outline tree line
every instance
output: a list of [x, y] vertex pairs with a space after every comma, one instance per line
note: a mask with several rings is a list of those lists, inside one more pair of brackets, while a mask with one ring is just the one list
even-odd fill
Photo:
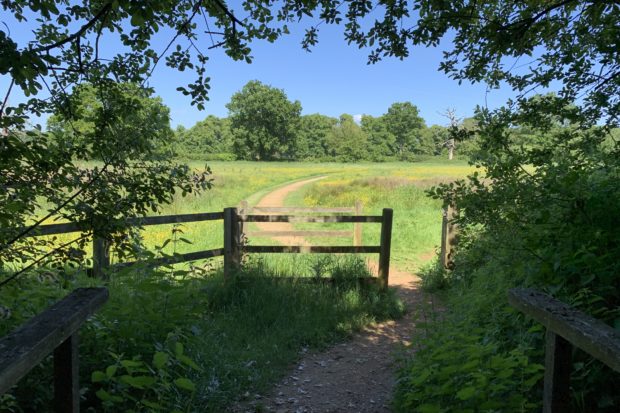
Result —
[[[151, 156], [209, 160], [300, 161], [339, 161], [343, 162], [405, 160], [421, 155], [433, 156], [443, 154], [451, 139], [449, 127], [435, 125], [428, 127], [415, 105], [410, 102], [398, 102], [391, 105], [383, 115], [376, 117], [363, 114], [358, 122], [349, 114], [342, 114], [337, 118], [319, 114], [301, 115], [302, 107], [300, 101], [289, 101], [285, 91], [254, 80], [249, 82], [238, 92], [233, 95], [227, 106], [230, 116], [223, 118], [209, 115], [189, 129], [179, 126], [173, 131], [170, 126], [170, 111], [161, 99], [131, 83], [118, 84], [112, 96], [103, 96], [94, 85], [83, 84], [76, 88], [69, 98], [73, 109], [70, 115], [59, 110], [49, 118], [47, 125], [50, 138], [65, 145], [82, 148], [78, 157], [104, 159], [107, 145], [94, 137], [100, 134], [96, 120], [112, 105], [123, 105], [122, 124], [132, 125], [131, 135], [142, 135], [139, 139], [147, 147]], [[472, 154], [476, 144], [470, 139], [459, 142], [459, 155]], [[468, 118], [451, 126], [462, 130], [475, 131], [475, 119]]]
[[[233, 95], [227, 106], [230, 115], [224, 119], [210, 115], [189, 129], [178, 127], [175, 132], [175, 150], [180, 157], [206, 159], [271, 161], [275, 160], [334, 161], [348, 162], [365, 161], [407, 160], [417, 155], [438, 155], [445, 151], [445, 144], [449, 138], [449, 128], [436, 125], [427, 128], [425, 120], [420, 116], [418, 108], [410, 102], [393, 103], [382, 116], [363, 115], [358, 123], [351, 114], [343, 114], [337, 118], [320, 114], [301, 115], [302, 107], [300, 101], [290, 101], [284, 91], [255, 80], [249, 82], [238, 92]], [[467, 119], [462, 125], [473, 127], [473, 119]], [[462, 152], [469, 152], [471, 144], [465, 145]]]

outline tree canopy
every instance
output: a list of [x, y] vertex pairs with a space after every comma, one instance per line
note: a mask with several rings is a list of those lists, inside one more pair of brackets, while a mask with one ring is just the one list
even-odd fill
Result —
[[241, 155], [242, 159], [259, 160], [291, 159], [295, 151], [297, 135], [296, 136], [301, 110], [301, 105], [298, 101], [290, 102], [283, 90], [274, 88], [257, 81], [251, 81], [246, 84], [242, 90], [232, 96], [231, 101], [226, 105], [229, 110], [232, 132], [239, 137], [234, 141], [235, 152]]

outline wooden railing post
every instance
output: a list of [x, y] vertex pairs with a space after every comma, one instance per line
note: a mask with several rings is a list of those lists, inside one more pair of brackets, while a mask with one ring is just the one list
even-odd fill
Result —
[[572, 363], [572, 347], [569, 342], [549, 329], [546, 334], [544, 389], [543, 398], [543, 413], [557, 413], [568, 412], [570, 409], [570, 378]]
[[54, 351], [53, 363], [54, 377], [54, 411], [58, 413], [79, 413], [79, 407], [80, 398], [79, 375], [78, 336], [76, 331], [57, 347]]
[[240, 249], [238, 244], [239, 236], [239, 220], [236, 208], [224, 208], [224, 277], [227, 278], [235, 271], [239, 269], [240, 265]]
[[[356, 246], [361, 246], [362, 244], [362, 227], [361, 223], [357, 222], [358, 223], [354, 223], [354, 232], [353, 245]], [[357, 217], [358, 216], [362, 214], [362, 205], [361, 201], [357, 200], [356, 199], [355, 205], [355, 209], [354, 213]]]
[[393, 210], [388, 208], [383, 209], [380, 242], [379, 267], [378, 274], [382, 288], [387, 288], [389, 281], [389, 268], [391, 244], [391, 239], [393, 215]]
[[106, 270], [110, 267], [109, 244], [104, 238], [94, 235], [93, 238], [93, 277], [98, 278], [106, 278]]

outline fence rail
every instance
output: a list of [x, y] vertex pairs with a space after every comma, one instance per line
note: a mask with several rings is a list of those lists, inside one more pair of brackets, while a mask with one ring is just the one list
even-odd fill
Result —
[[[240, 268], [241, 258], [241, 253], [379, 253], [379, 260], [378, 281], [383, 288], [387, 288], [389, 281], [389, 268], [393, 211], [385, 208], [381, 216], [365, 216], [361, 215], [347, 216], [310, 216], [288, 215], [264, 215], [248, 214], [252, 210], [245, 204], [240, 210], [245, 213], [240, 214], [238, 208], [228, 208], [224, 210], [225, 242], [225, 275]], [[361, 229], [355, 228], [353, 232], [354, 238], [354, 246], [313, 246], [291, 245], [284, 246], [264, 245], [242, 245], [242, 240], [248, 233], [244, 233], [245, 224], [250, 222], [269, 223], [292, 223], [296, 222], [311, 223], [353, 223], [357, 225], [364, 223], [381, 223], [381, 229], [380, 246], [361, 246]], [[308, 236], [327, 233], [331, 236], [341, 236], [349, 233], [341, 231], [335, 233], [333, 231], [259, 231], [249, 233], [255, 235], [262, 236], [269, 234], [273, 236]], [[321, 212], [318, 208], [309, 209], [298, 208], [307, 212]], [[361, 210], [360, 204], [356, 203], [355, 211]], [[275, 206], [272, 211], [276, 210]]]
[[569, 403], [570, 397], [570, 374], [572, 363], [572, 346], [576, 346], [594, 357], [616, 371], [620, 373], [620, 333], [608, 325], [585, 314], [546, 294], [530, 289], [513, 289], [509, 291], [508, 299], [511, 305], [543, 325], [547, 328], [545, 348], [545, 367], [543, 405], [543, 413], [557, 413], [570, 411]]
[[54, 411], [59, 412], [78, 412], [80, 392], [78, 366], [78, 337], [77, 332], [83, 323], [108, 300], [108, 290], [104, 288], [82, 288], [75, 291], [43, 312], [33, 318], [14, 332], [0, 339], [0, 395], [6, 392], [34, 367], [40, 363], [47, 355], [53, 352], [54, 356]]
[[[381, 216], [360, 215], [362, 207], [360, 202], [356, 202], [355, 207], [322, 208], [288, 207], [249, 207], [244, 203], [240, 215], [237, 208], [227, 208], [220, 212], [159, 216], [127, 219], [126, 223], [133, 226], [142, 226], [218, 220], [223, 220], [224, 234], [224, 244], [222, 248], [172, 255], [149, 260], [149, 265], [156, 266], [224, 256], [224, 271], [226, 276], [241, 267], [241, 254], [246, 253], [379, 253], [379, 282], [384, 288], [388, 285], [392, 218], [392, 209], [384, 209]], [[353, 237], [353, 246], [301, 246], [243, 245], [242, 240], [247, 236], [283, 237], [288, 236]], [[293, 231], [244, 231], [244, 224], [249, 222], [265, 223], [269, 222], [304, 223], [354, 223], [353, 231], [314, 230]], [[109, 244], [103, 236], [93, 236], [93, 276], [106, 277], [106, 270], [110, 267]], [[27, 236], [40, 236], [74, 232], [88, 230], [87, 222], [42, 225]], [[377, 246], [362, 246], [362, 236], [361, 227], [362, 223], [381, 223], [381, 244]], [[248, 214], [252, 211], [275, 213], [279, 212], [322, 213], [354, 213], [358, 215], [325, 215], [319, 216], [297, 215], [268, 215]], [[113, 268], [126, 268], [137, 264], [137, 261], [113, 264]]]

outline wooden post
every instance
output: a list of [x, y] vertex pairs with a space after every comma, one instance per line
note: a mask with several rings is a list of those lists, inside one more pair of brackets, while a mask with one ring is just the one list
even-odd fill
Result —
[[224, 208], [224, 277], [228, 278], [234, 271], [239, 269], [240, 263], [240, 249], [238, 245], [238, 222], [239, 220], [236, 208]]
[[54, 351], [53, 365], [54, 375], [54, 411], [58, 413], [78, 413], [80, 399], [79, 376], [78, 335], [76, 331], [57, 347]]
[[93, 277], [98, 278], [106, 278], [105, 270], [110, 267], [109, 244], [104, 238], [94, 235], [93, 238]]
[[543, 404], [543, 413], [555, 413], [568, 412], [570, 404], [570, 377], [572, 362], [572, 347], [569, 342], [549, 329], [546, 331], [545, 366]]
[[[240, 204], [239, 214], [241, 215], [245, 215], [250, 213], [251, 212], [249, 207], [248, 204], [247, 200], [243, 200]], [[241, 245], [242, 239], [245, 233], [244, 222], [241, 220], [239, 220], [238, 231], [238, 245]]]
[[385, 289], [387, 288], [389, 281], [389, 268], [391, 244], [391, 239], [393, 215], [393, 209], [383, 208], [380, 242], [379, 266], [378, 275], [380, 279], [380, 285]]
[[[357, 222], [359, 223], [354, 223], [354, 232], [353, 245], [356, 246], [361, 246], [362, 244], [362, 227], [361, 223]], [[362, 203], [358, 200], [356, 200], [355, 205], [355, 215], [358, 216], [362, 214], [362, 207], [363, 209]]]
[[450, 222], [456, 217], [456, 208], [450, 204], [448, 207], [443, 209], [441, 242], [440, 261], [442, 268], [446, 269], [451, 268], [453, 264], [452, 259], [452, 253], [453, 249], [456, 245], [457, 228], [456, 225]]
[[440, 263], [442, 268], [447, 268], [447, 252], [448, 244], [447, 246], [448, 222], [448, 208], [443, 208], [442, 211], [442, 216], [441, 239]]

